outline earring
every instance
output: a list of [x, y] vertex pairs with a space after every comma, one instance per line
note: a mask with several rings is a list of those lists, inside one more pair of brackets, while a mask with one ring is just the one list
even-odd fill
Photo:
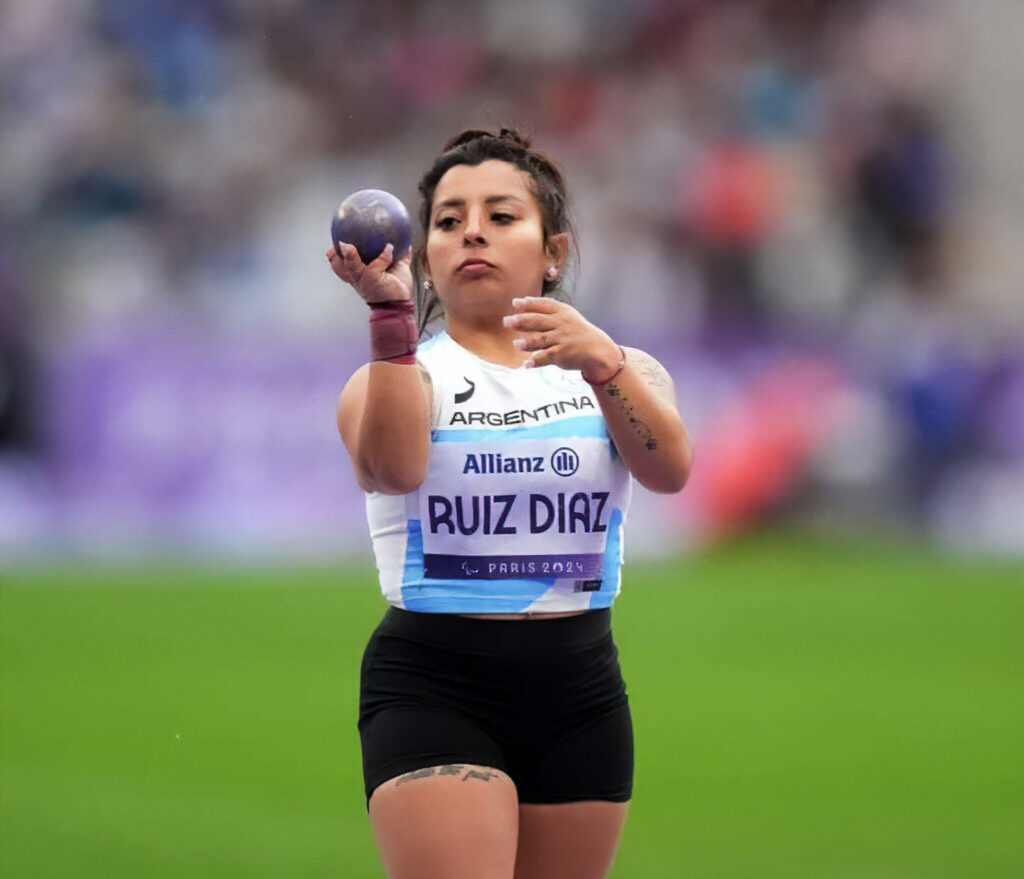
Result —
[[424, 282], [424, 287], [428, 290], [432, 290], [434, 286], [432, 280], [428, 278]]
[[558, 270], [555, 265], [551, 265], [546, 272], [546, 276], [549, 280], [553, 281], [557, 278]]

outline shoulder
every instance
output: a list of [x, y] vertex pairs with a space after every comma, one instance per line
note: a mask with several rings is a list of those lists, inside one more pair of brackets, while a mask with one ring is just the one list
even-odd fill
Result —
[[355, 400], [364, 397], [369, 378], [369, 374], [371, 363], [365, 363], [356, 370], [345, 384], [339, 396], [338, 402], [339, 412], [346, 403], [350, 403]]

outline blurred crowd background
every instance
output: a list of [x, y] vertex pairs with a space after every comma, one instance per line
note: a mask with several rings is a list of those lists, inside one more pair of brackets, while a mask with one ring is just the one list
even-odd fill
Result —
[[1024, 206], [1020, 124], [1022, 7], [1018, 1], [928, 3], [909, 0], [516, 0], [378, 0], [36, 0], [0, 6], [0, 560], [42, 555], [152, 553], [315, 558], [368, 549], [361, 499], [334, 426], [335, 395], [367, 353], [364, 306], [331, 275], [324, 259], [331, 213], [344, 196], [360, 188], [388, 188], [417, 213], [416, 182], [447, 137], [464, 128], [517, 126], [564, 167], [574, 197], [581, 258], [572, 282], [575, 304], [619, 341], [648, 349], [669, 366], [698, 450], [693, 481], [679, 498], [638, 495], [631, 537], [639, 551], [673, 551], [772, 521], [909, 534], [963, 550], [1024, 555]]

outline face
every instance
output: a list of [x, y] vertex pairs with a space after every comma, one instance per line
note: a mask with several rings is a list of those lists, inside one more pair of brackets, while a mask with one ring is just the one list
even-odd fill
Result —
[[441, 301], [449, 315], [482, 313], [506, 308], [510, 299], [518, 296], [541, 295], [545, 271], [552, 265], [560, 265], [565, 235], [554, 236], [545, 244], [540, 207], [530, 189], [530, 175], [505, 161], [489, 160], [475, 166], [457, 164], [446, 172], [435, 189], [426, 245], [424, 269], [433, 282]]

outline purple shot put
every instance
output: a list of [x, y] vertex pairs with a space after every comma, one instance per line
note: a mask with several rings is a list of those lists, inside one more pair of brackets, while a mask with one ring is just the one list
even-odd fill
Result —
[[411, 243], [411, 227], [408, 213], [402, 202], [392, 194], [381, 190], [368, 189], [355, 192], [343, 201], [334, 215], [331, 225], [331, 236], [337, 250], [340, 241], [354, 245], [364, 263], [369, 263], [380, 255], [389, 242], [393, 245], [393, 260], [398, 260], [409, 250]]

